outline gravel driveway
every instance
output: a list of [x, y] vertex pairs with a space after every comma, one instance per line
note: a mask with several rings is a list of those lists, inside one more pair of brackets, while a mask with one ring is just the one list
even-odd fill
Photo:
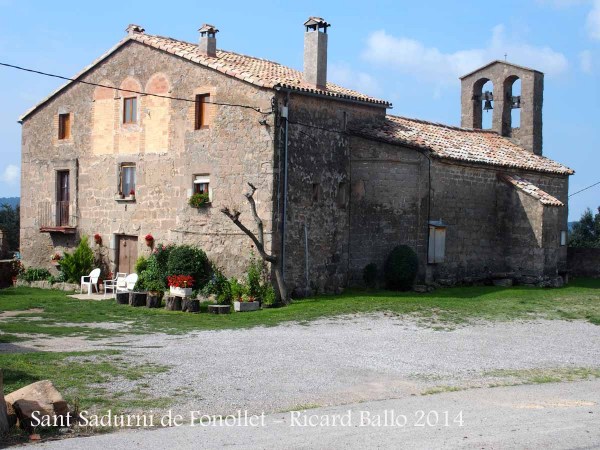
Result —
[[[407, 397], [437, 386], [486, 386], [496, 381], [488, 372], [498, 370], [574, 368], [582, 367], [600, 369], [600, 327], [585, 322], [549, 321], [483, 323], [446, 331], [420, 327], [416, 323], [383, 315], [363, 316], [312, 321], [309, 325], [292, 324], [243, 330], [206, 331], [177, 336], [160, 334], [133, 336], [113, 342], [109, 348], [123, 349], [125, 358], [137, 363], [144, 361], [171, 366], [171, 370], [143, 381], [150, 385], [143, 390], [158, 397], [168, 396], [174, 399], [174, 410], [188, 411], [193, 409], [212, 414], [228, 414], [240, 408], [256, 412], [272, 412], [289, 410], [301, 406], [326, 406], [370, 400]], [[122, 380], [107, 386], [116, 391], [135, 389], [139, 382]], [[81, 348], [105, 348], [107, 342], [80, 341]], [[76, 350], [78, 346], [74, 343], [68, 348]]]

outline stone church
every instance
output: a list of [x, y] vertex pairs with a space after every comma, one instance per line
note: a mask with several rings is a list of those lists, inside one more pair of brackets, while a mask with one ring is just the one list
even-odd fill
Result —
[[[124, 39], [21, 117], [22, 137], [21, 252], [26, 266], [52, 267], [51, 255], [71, 250], [84, 234], [110, 261], [112, 269], [131, 273], [136, 257], [152, 251], [144, 237], [151, 233], [156, 243], [187, 243], [199, 246], [229, 275], [241, 275], [252, 251], [251, 242], [220, 211], [224, 206], [241, 211], [241, 220], [251, 228], [255, 225], [243, 194], [249, 181], [258, 188], [255, 195], [259, 215], [264, 219], [267, 247], [283, 261], [284, 276], [292, 292], [327, 291], [362, 282], [363, 267], [374, 262], [381, 273], [387, 253], [398, 244], [410, 245], [419, 255], [419, 280], [444, 284], [481, 281], [503, 272], [520, 282], [535, 283], [562, 275], [566, 268], [567, 197], [570, 168], [542, 156], [543, 73], [497, 60], [463, 77], [461, 128], [386, 114], [391, 103], [333, 84], [327, 80], [328, 22], [313, 16], [304, 24], [304, 67], [302, 72], [267, 60], [217, 49], [217, 27], [203, 25], [197, 44], [147, 33], [140, 25], [129, 25]], [[491, 129], [482, 129], [483, 109], [493, 114]], [[199, 192], [206, 201], [192, 208], [188, 199]], [[514, 109], [521, 111], [519, 127], [510, 123]], [[518, 80], [521, 86], [520, 96], [512, 90]], [[483, 88], [491, 80], [493, 91]]]

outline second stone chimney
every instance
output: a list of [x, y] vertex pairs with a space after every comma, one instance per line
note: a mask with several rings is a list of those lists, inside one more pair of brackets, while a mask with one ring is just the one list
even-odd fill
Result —
[[325, 88], [327, 81], [327, 43], [328, 41], [327, 28], [331, 26], [323, 19], [319, 17], [310, 17], [304, 24], [306, 30], [304, 40], [304, 68], [303, 77], [305, 82], [319, 88]]
[[204, 24], [198, 31], [200, 32], [199, 49], [200, 54], [211, 57], [216, 57], [216, 35], [219, 31], [215, 26], [208, 24]]

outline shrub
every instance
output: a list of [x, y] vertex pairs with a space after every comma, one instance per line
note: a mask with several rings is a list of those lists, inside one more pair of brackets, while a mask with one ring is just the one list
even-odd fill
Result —
[[83, 275], [89, 275], [89, 274], [93, 268], [94, 262], [94, 255], [92, 250], [88, 244], [88, 240], [87, 236], [81, 237], [81, 239], [77, 247], [73, 253], [69, 253], [65, 252], [62, 259], [59, 262], [60, 268], [68, 282], [78, 283]]
[[205, 285], [209, 278], [210, 268], [206, 254], [201, 249], [187, 245], [182, 245], [173, 248], [168, 256], [167, 271], [167, 276], [180, 275], [187, 275], [193, 277], [197, 287], [201, 288]]
[[262, 304], [266, 306], [272, 306], [276, 304], [276, 296], [275, 291], [272, 285], [270, 284], [265, 287], [263, 294], [262, 303]]
[[265, 268], [263, 262], [258, 260], [252, 255], [249, 266], [248, 265], [246, 277], [247, 296], [262, 300], [267, 283], [265, 282], [264, 275]]
[[50, 280], [51, 274], [47, 269], [41, 268], [29, 268], [24, 271], [18, 275], [18, 278], [24, 281], [30, 282], [35, 281]]
[[416, 253], [409, 247], [405, 245], [401, 245], [394, 248], [388, 257], [386, 261], [384, 269], [386, 284], [389, 289], [396, 290], [407, 290], [411, 289], [417, 273], [418, 267], [418, 261]]
[[234, 301], [241, 301], [242, 297], [245, 293], [245, 287], [235, 278], [231, 278], [229, 281], [231, 296], [231, 300]]
[[204, 205], [209, 203], [209, 197], [208, 193], [198, 193], [194, 194], [190, 197], [188, 202], [191, 207], [198, 208]]
[[134, 271], [139, 275], [145, 270], [147, 269], [148, 262], [147, 258], [143, 256], [139, 256], [135, 264]]
[[212, 265], [211, 268], [212, 274], [210, 279], [202, 289], [202, 294], [206, 296], [215, 295], [218, 304], [231, 304], [231, 293], [229, 281], [217, 266]]
[[166, 282], [168, 274], [168, 259], [171, 252], [175, 247], [174, 245], [170, 244], [168, 245], [160, 244], [155, 247], [152, 255], [155, 259], [156, 265], [156, 271], [157, 269], [159, 279], [166, 285]]
[[153, 291], [160, 292], [166, 290], [166, 283], [161, 271], [155, 254], [151, 254], [145, 261], [145, 269], [138, 273], [138, 280], [134, 289], [137, 291]]
[[370, 288], [376, 288], [377, 271], [377, 267], [375, 263], [370, 263], [365, 266], [363, 270], [363, 280], [366, 286]]

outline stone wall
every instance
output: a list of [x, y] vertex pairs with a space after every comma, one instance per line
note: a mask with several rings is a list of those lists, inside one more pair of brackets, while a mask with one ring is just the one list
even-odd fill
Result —
[[[350, 152], [349, 137], [345, 131], [346, 123], [356, 120], [371, 120], [375, 117], [384, 117], [385, 108], [364, 106], [348, 102], [342, 102], [291, 94], [289, 101], [288, 192], [288, 203], [286, 227], [286, 281], [297, 294], [305, 292], [307, 287], [314, 292], [335, 291], [348, 284], [349, 248], [354, 243], [349, 234], [350, 200]], [[283, 199], [283, 190], [279, 194]]]
[[414, 150], [396, 147], [360, 138], [353, 138], [351, 145], [352, 151], [351, 170], [350, 235], [350, 264], [349, 275], [351, 284], [362, 284], [363, 269], [367, 264], [376, 263], [381, 278], [385, 259], [392, 249], [398, 245], [408, 245], [416, 251], [421, 262], [421, 274], [424, 273], [426, 252], [427, 232], [426, 224], [427, 218], [428, 163], [426, 157]]
[[574, 276], [591, 277], [600, 278], [600, 248], [575, 248], [569, 247], [567, 252], [568, 256], [568, 267], [570, 275]]
[[[150, 232], [158, 243], [187, 243], [199, 245], [229, 274], [239, 274], [247, 264], [252, 244], [219, 210], [225, 206], [239, 209], [245, 222], [253, 227], [251, 215], [243, 194], [248, 180], [258, 187], [256, 198], [259, 213], [264, 220], [268, 248], [272, 237], [274, 166], [274, 118], [266, 115], [267, 126], [258, 123], [264, 116], [250, 109], [214, 105], [209, 107], [209, 125], [208, 129], [194, 130], [193, 103], [138, 95], [138, 123], [123, 124], [123, 97], [133, 95], [119, 90], [73, 84], [29, 116], [23, 124], [21, 218], [21, 247], [24, 264], [53, 270], [49, 257], [54, 251], [72, 250], [79, 236], [100, 234], [113, 262], [116, 255], [116, 235], [138, 235], [138, 255], [149, 254], [142, 237]], [[272, 91], [256, 87], [131, 40], [84, 76], [84, 80], [107, 85], [192, 99], [197, 92], [210, 93], [212, 101], [255, 106], [266, 112], [271, 109]], [[40, 233], [39, 204], [56, 202], [56, 170], [70, 170], [71, 211], [77, 226], [77, 235], [70, 236], [54, 233]], [[193, 176], [199, 174], [209, 176], [212, 193], [212, 205], [199, 209], [190, 208], [187, 203], [193, 184]], [[121, 163], [135, 163], [137, 180], [134, 201], [120, 200], [119, 195], [119, 167]], [[72, 138], [62, 141], [57, 139], [56, 116], [62, 113], [70, 113], [72, 118]]]

